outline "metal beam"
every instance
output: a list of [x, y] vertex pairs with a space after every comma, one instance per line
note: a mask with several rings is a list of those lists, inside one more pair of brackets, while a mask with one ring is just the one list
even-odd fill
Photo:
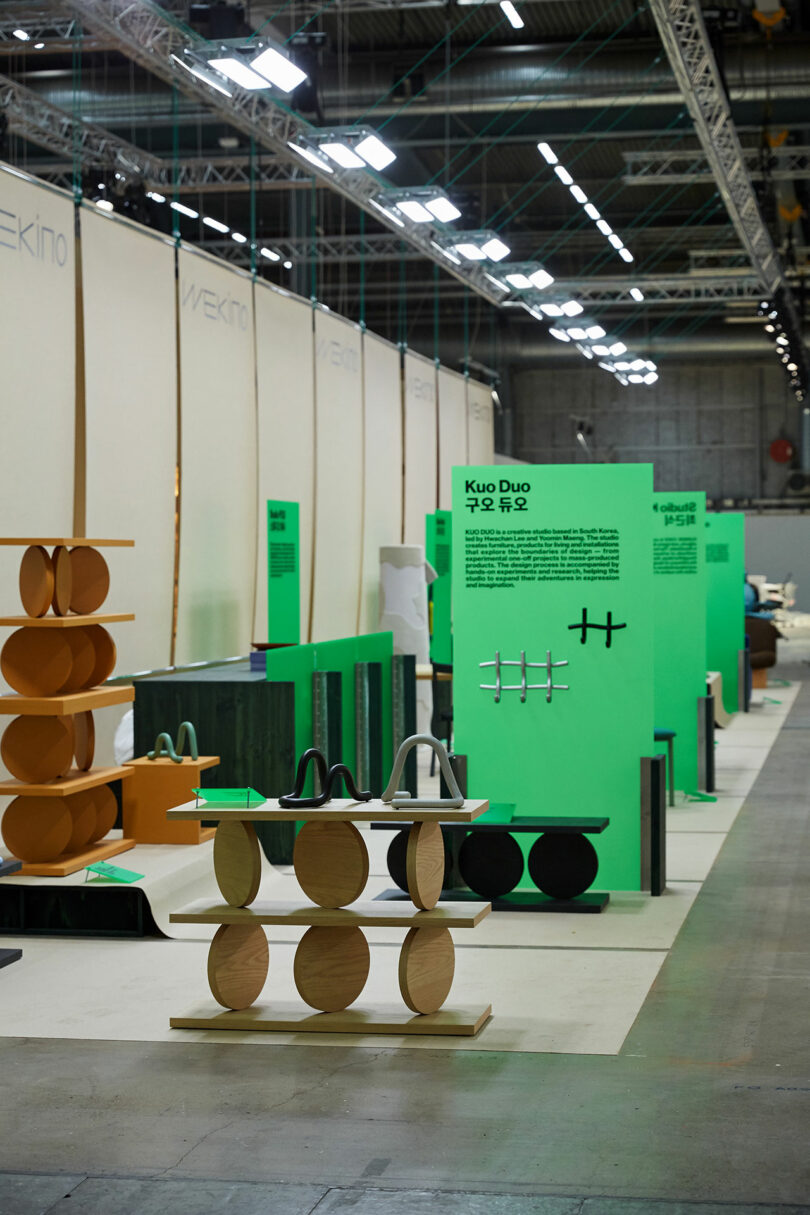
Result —
[[[705, 153], [700, 149], [686, 151], [626, 152], [622, 154], [626, 163], [626, 171], [622, 180], [628, 185], [714, 183], [715, 177]], [[810, 178], [810, 147], [785, 146], [771, 149], [758, 147], [741, 149], [745, 168], [751, 180], [789, 180]]]
[[[311, 179], [296, 172], [291, 166], [277, 162], [265, 155], [254, 163], [251, 180], [250, 159], [241, 157], [218, 157], [185, 159], [177, 163], [176, 172], [172, 161], [155, 159], [159, 166], [157, 174], [143, 174], [143, 182], [151, 188], [181, 194], [245, 193], [254, 186], [265, 192], [269, 190], [311, 189]], [[73, 179], [73, 164], [67, 161], [33, 161], [29, 159], [25, 163], [25, 169], [34, 175], [63, 188], [71, 188]]]

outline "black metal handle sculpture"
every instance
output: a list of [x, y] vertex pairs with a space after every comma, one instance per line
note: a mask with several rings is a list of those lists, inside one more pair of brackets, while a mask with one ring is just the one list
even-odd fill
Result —
[[[346, 765], [339, 763], [328, 769], [326, 759], [318, 748], [310, 748], [299, 758], [293, 793], [279, 797], [279, 806], [286, 808], [300, 807], [305, 808], [321, 807], [331, 799], [334, 783], [339, 777], [344, 780], [351, 798], [359, 802], [371, 801], [372, 791], [358, 791], [352, 774]], [[315, 764], [322, 792], [315, 797], [305, 798], [301, 796], [310, 762]]]

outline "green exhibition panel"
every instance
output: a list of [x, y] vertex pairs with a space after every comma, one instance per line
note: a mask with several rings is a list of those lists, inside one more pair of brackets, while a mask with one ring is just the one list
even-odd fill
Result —
[[653, 581], [650, 561], [652, 465], [529, 465], [505, 472], [503, 465], [454, 469], [453, 476], [453, 605], [455, 750], [468, 756], [468, 794], [515, 805], [517, 816], [607, 815], [611, 826], [593, 840], [600, 860], [595, 886], [610, 890], [640, 888], [640, 758], [653, 752]]
[[744, 618], [744, 585], [745, 569], [744, 546], [744, 514], [735, 512], [707, 514], [705, 530], [705, 544], [707, 589], [706, 610], [706, 663], [709, 670], [720, 672], [722, 676], [724, 708], [731, 714], [739, 709], [739, 653], [745, 645]]
[[654, 593], [654, 704], [656, 728], [675, 730], [673, 769], [676, 787], [690, 792], [698, 789], [698, 699], [706, 694], [706, 570], [703, 538], [705, 531], [705, 493], [672, 492], [653, 494], [652, 519], [653, 525], [652, 558]]
[[430, 643], [430, 658], [432, 662], [448, 665], [452, 663], [452, 635], [451, 594], [452, 572], [451, 566], [452, 550], [452, 512], [440, 510], [426, 516], [426, 557], [438, 575], [429, 587], [432, 605]]
[[300, 640], [300, 573], [299, 544], [299, 506], [297, 502], [269, 500], [267, 504], [268, 578], [268, 641], [272, 643], [298, 644]]

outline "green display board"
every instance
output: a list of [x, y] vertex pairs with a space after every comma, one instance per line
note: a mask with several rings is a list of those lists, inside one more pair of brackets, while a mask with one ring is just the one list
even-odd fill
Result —
[[432, 663], [452, 664], [452, 613], [451, 609], [452, 591], [452, 512], [440, 510], [426, 516], [426, 557], [438, 575], [429, 588], [431, 606], [430, 657]]
[[707, 515], [704, 531], [705, 543], [707, 590], [707, 637], [706, 662], [709, 670], [718, 671], [722, 674], [724, 708], [731, 714], [739, 709], [738, 653], [745, 645], [744, 614], [744, 586], [745, 568], [744, 545], [744, 514], [734, 512], [720, 512]]
[[300, 640], [300, 613], [299, 506], [297, 502], [268, 500], [267, 509], [268, 571], [268, 641], [272, 643], [298, 644]]
[[[468, 756], [468, 793], [500, 803], [515, 802], [517, 815], [608, 815], [610, 828], [592, 839], [599, 856], [598, 889], [640, 889], [640, 757], [653, 754], [653, 582], [650, 558], [651, 534], [652, 465], [523, 466], [504, 477], [504, 466], [453, 469], [454, 749]], [[500, 668], [504, 689], [497, 704], [494, 691], [480, 687], [496, 683], [494, 664], [496, 653], [515, 665]], [[525, 701], [521, 701], [521, 651], [527, 662], [544, 665], [527, 667]], [[546, 670], [546, 661], [566, 664]]]
[[[381, 740], [385, 783], [393, 761], [392, 676], [393, 636], [390, 631], [349, 638], [292, 646], [266, 651], [266, 671], [268, 681], [292, 682], [295, 687], [294, 714], [296, 756], [313, 745], [313, 676], [316, 671], [340, 672], [342, 686], [341, 715], [342, 755], [327, 757], [333, 763], [340, 759], [354, 771], [356, 759], [355, 699], [355, 663], [376, 661], [381, 664], [382, 686], [381, 690], [382, 718]], [[309, 771], [307, 789], [311, 791], [312, 775]]]
[[698, 698], [706, 695], [706, 640], [705, 493], [674, 492], [653, 494], [652, 568], [654, 579], [654, 706], [656, 727], [674, 730], [674, 773], [676, 788], [692, 792], [698, 788]]

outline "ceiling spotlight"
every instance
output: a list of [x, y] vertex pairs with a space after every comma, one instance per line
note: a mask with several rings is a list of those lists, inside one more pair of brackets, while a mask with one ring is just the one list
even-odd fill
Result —
[[608, 237], [612, 234], [612, 227], [603, 219], [599, 219], [596, 223], [597, 227], [602, 234]]
[[343, 168], [352, 169], [372, 168], [376, 170], [383, 170], [396, 159], [396, 155], [371, 128], [337, 127], [314, 129], [308, 132], [308, 139], [316, 141], [321, 150]]
[[320, 155], [318, 151], [303, 144], [288, 141], [287, 146], [310, 163], [324, 172], [331, 175], [334, 171], [325, 158]]
[[396, 204], [399, 211], [415, 223], [432, 222], [434, 218], [430, 211], [418, 201], [414, 199], [404, 199]]
[[555, 165], [558, 163], [558, 159], [548, 143], [544, 142], [540, 142], [537, 146], [539, 151], [549, 165]]
[[243, 244], [247, 242], [247, 237], [242, 234], [238, 232], [234, 231], [231, 235], [233, 240], [239, 244]]
[[510, 253], [510, 247], [498, 237], [494, 231], [488, 230], [461, 233], [453, 242], [451, 247], [464, 259], [472, 261], [481, 261], [485, 260], [500, 261]]
[[403, 220], [393, 211], [388, 209], [372, 197], [369, 201], [370, 205], [372, 206], [397, 226], [401, 228], [405, 227]]
[[286, 259], [283, 264], [284, 268], [288, 271], [292, 269], [293, 265], [292, 261]]
[[625, 262], [630, 263], [634, 261], [634, 258], [630, 250], [625, 247], [618, 250], [620, 256]]
[[229, 227], [220, 221], [207, 216], [203, 218], [203, 224], [221, 233], [229, 233]]
[[791, 362], [787, 364], [787, 369], [791, 372], [795, 372], [799, 369], [796, 363]]
[[769, 333], [774, 333], [775, 329], [774, 325], [769, 323], [764, 326], [765, 331]]
[[616, 342], [610, 346], [610, 352], [611, 356], [617, 357], [625, 353], [627, 349], [625, 345], [621, 342]]
[[530, 288], [532, 284], [530, 279], [527, 275], [520, 273], [514, 273], [505, 275], [506, 282], [510, 284], [515, 290], [525, 290]]
[[366, 165], [362, 158], [349, 147], [341, 142], [326, 141], [320, 144], [322, 151], [341, 167], [347, 169], [364, 169]]
[[104, 199], [97, 200], [95, 205], [100, 209], [107, 212], [112, 212], [114, 209], [113, 203], [108, 200]]
[[524, 28], [525, 23], [520, 16], [511, 0], [500, 0], [500, 8], [513, 28], [518, 29]]
[[564, 315], [563, 308], [556, 304], [540, 304], [540, 311], [550, 318], [558, 318]]
[[582, 189], [577, 185], [575, 184], [570, 186], [570, 192], [577, 202], [584, 205], [588, 202], [587, 196]]
[[651, 371], [643, 377], [643, 382], [648, 385], [651, 385], [658, 381], [658, 376], [655, 371]]
[[554, 170], [559, 179], [564, 185], [569, 186], [573, 185], [573, 178], [569, 172], [561, 165], [557, 164]]
[[18, 28], [12, 31], [14, 37], [23, 42], [26, 42], [30, 40], [30, 35], [23, 30]]
[[481, 246], [483, 252], [490, 260], [499, 261], [506, 257], [511, 252], [510, 247], [503, 242], [500, 238], [495, 237], [488, 240]]
[[578, 341], [585, 341], [588, 337], [587, 331], [583, 328], [572, 328], [567, 331], [570, 337]]
[[788, 339], [785, 335], [781, 334], [777, 336], [776, 340], [776, 344], [785, 346], [788, 345]]
[[232, 55], [210, 59], [209, 65], [244, 89], [249, 90], [266, 89], [270, 87], [270, 81], [250, 68], [244, 61]]
[[599, 325], [595, 325], [587, 328], [586, 333], [588, 338], [593, 341], [606, 337], [606, 331]]
[[601, 357], [607, 357], [611, 354], [609, 347], [599, 344], [592, 346], [593, 353]]
[[640, 384], [644, 382], [644, 378], [641, 374], [635, 373], [631, 373], [628, 377], [630, 383], [635, 384]]
[[396, 155], [377, 135], [370, 133], [360, 140], [356, 145], [356, 151], [364, 161], [376, 170], [380, 171], [388, 166], [396, 159]]
[[597, 208], [591, 203], [587, 202], [584, 207], [585, 212], [592, 220], [597, 221], [600, 219], [600, 214]]
[[571, 341], [571, 336], [563, 330], [553, 327], [549, 329], [549, 334], [557, 340], [564, 342], [568, 342]]
[[441, 222], [451, 222], [461, 217], [461, 211], [449, 199], [441, 195], [431, 201], [428, 201], [425, 205], [435, 218]]
[[46, 43], [42, 42], [38, 42], [34, 44], [34, 49], [35, 49], [39, 50], [44, 48]]
[[[307, 74], [290, 59], [284, 47], [266, 39], [247, 42], [238, 38], [205, 45], [203, 49], [196, 47], [186, 47], [184, 54], [191, 63], [173, 55], [174, 60], [198, 75], [207, 68], [212, 68], [241, 87], [251, 91], [274, 87], [284, 93], [292, 93], [307, 78]], [[201, 79], [213, 84], [211, 79], [202, 74]]]
[[154, 202], [159, 203], [165, 203], [166, 199], [164, 195], [154, 191], [149, 191], [146, 193], [146, 197]]
[[475, 244], [471, 242], [462, 242], [454, 246], [456, 251], [460, 254], [462, 258], [472, 261], [481, 261], [486, 260], [486, 254]]
[[300, 86], [307, 77], [307, 73], [302, 70], [285, 55], [273, 47], [269, 46], [251, 61], [252, 69], [268, 80], [283, 92], [290, 93]]
[[610, 244], [617, 250], [623, 248], [623, 242], [619, 236], [612, 232], [608, 239]]
[[638, 287], [634, 287], [630, 289], [629, 295], [636, 301], [639, 302], [643, 302], [644, 298], [645, 298], [643, 293]]
[[261, 256], [273, 262], [277, 262], [281, 260], [280, 255], [273, 250], [263, 246], [259, 251]]
[[544, 290], [554, 282], [554, 277], [536, 262], [526, 262], [524, 263], [511, 263], [504, 277], [514, 290], [526, 290], [533, 288], [539, 291]]
[[199, 213], [191, 208], [181, 203], [174, 201], [170, 203], [171, 208], [183, 215], [191, 219], [199, 219]]
[[410, 189], [394, 189], [383, 191], [378, 197], [386, 208], [398, 210], [413, 222], [419, 223], [434, 222], [451, 222], [461, 216], [461, 211], [445, 196], [441, 190], [429, 187], [417, 187]]
[[231, 90], [225, 87], [217, 73], [208, 66], [207, 62], [206, 65], [171, 54], [169, 58], [195, 77], [229, 98], [233, 95]]
[[583, 306], [577, 301], [571, 300], [566, 302], [561, 306], [563, 314], [567, 317], [572, 318], [575, 316], [579, 315], [584, 311]]

